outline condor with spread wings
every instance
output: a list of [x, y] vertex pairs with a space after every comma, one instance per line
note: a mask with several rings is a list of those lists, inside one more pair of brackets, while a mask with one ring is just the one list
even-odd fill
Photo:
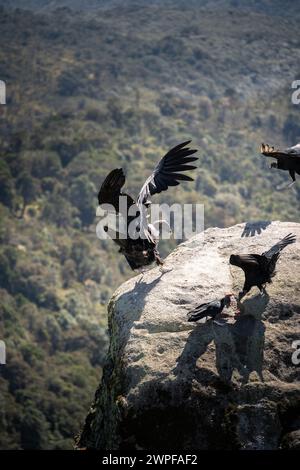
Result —
[[[151, 196], [166, 190], [171, 186], [176, 186], [180, 184], [180, 181], [194, 181], [191, 177], [183, 173], [189, 170], [193, 170], [197, 167], [189, 164], [199, 159], [193, 155], [198, 151], [187, 146], [192, 141], [186, 141], [174, 147], [159, 161], [150, 177], [145, 182], [135, 202], [131, 196], [121, 191], [125, 183], [125, 176], [122, 169], [115, 169], [107, 176], [100, 189], [98, 196], [99, 205], [110, 204], [114, 209], [118, 215], [126, 220], [125, 236], [117, 232], [113, 234], [107, 226], [107, 230], [117, 244], [120, 248], [120, 252], [124, 254], [130, 266], [133, 270], [141, 268], [150, 264], [155, 261], [159, 265], [163, 264], [157, 249], [158, 242], [157, 235], [157, 231], [154, 224], [148, 224], [146, 212], [151, 203]], [[139, 232], [142, 235], [135, 239], [131, 237], [128, 231], [129, 224], [138, 217]], [[120, 204], [120, 198], [122, 195], [127, 201], [127, 207], [124, 211], [124, 204]], [[137, 212], [133, 215], [127, 215], [134, 213], [134, 205]]]
[[278, 161], [271, 163], [270, 168], [276, 168], [282, 170], [288, 171], [293, 181], [287, 186], [289, 187], [293, 186], [296, 180], [296, 174], [300, 175], [300, 143], [292, 147], [288, 148], [284, 150], [279, 150], [266, 144], [262, 143], [261, 148], [261, 152], [264, 156], [274, 158]]
[[295, 235], [290, 233], [284, 238], [276, 244], [269, 250], [261, 255], [256, 254], [234, 255], [230, 255], [230, 264], [240, 267], [245, 272], [245, 281], [242, 294], [245, 295], [253, 286], [257, 286], [262, 292], [266, 283], [272, 283], [272, 278], [276, 275], [275, 269], [282, 250], [289, 245], [295, 243], [296, 239]]

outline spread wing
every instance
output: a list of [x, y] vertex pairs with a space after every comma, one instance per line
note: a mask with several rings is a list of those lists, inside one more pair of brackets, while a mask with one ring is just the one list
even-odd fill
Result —
[[149, 202], [150, 196], [166, 190], [171, 186], [176, 186], [180, 184], [180, 181], [193, 181], [192, 178], [182, 173], [186, 171], [195, 169], [196, 167], [188, 163], [195, 161], [199, 158], [190, 156], [198, 151], [197, 150], [186, 147], [191, 141], [186, 141], [172, 148], [158, 163], [155, 167], [151, 175], [144, 184], [138, 196], [138, 204], [144, 204]]
[[171, 186], [176, 186], [180, 184], [180, 181], [193, 181], [193, 178], [183, 173], [186, 171], [193, 170], [197, 167], [189, 164], [199, 158], [191, 155], [194, 155], [197, 151], [186, 146], [192, 141], [186, 141], [170, 149], [167, 154], [160, 160], [149, 177], [144, 184], [138, 196], [137, 203], [141, 216], [141, 230], [143, 230], [149, 240], [151, 239], [151, 235], [147, 229], [146, 218], [144, 212], [144, 207], [150, 205], [150, 197], [155, 194], [165, 191]]
[[121, 190], [124, 185], [126, 180], [125, 175], [122, 169], [113, 169], [108, 175], [102, 184], [98, 194], [98, 199], [99, 205], [105, 204], [109, 204], [113, 206], [116, 212], [120, 213], [127, 217], [127, 210], [126, 213], [120, 205], [120, 196], [123, 196], [127, 198], [127, 209], [135, 203], [132, 197], [122, 192]]
[[296, 158], [300, 158], [300, 143], [292, 147], [283, 150], [275, 149], [275, 147], [274, 146], [270, 146], [267, 144], [262, 143], [261, 146], [261, 153], [266, 156], [268, 157], [272, 157], [278, 159]]
[[291, 233], [290, 233], [267, 251], [262, 254], [262, 255], [270, 260], [274, 255], [278, 255], [277, 259], [278, 259], [280, 252], [287, 246], [296, 242], [296, 236]]

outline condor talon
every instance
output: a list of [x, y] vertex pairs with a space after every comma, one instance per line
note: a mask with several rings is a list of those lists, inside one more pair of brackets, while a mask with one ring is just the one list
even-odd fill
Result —
[[289, 189], [295, 185], [296, 181], [297, 180], [293, 181], [290, 183], [286, 185], [287, 184], [280, 185], [276, 187], [276, 190], [281, 191], [288, 189]]

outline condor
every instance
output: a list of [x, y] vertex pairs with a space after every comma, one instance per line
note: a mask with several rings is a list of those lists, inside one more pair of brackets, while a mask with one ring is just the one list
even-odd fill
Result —
[[[151, 196], [166, 190], [171, 186], [176, 186], [180, 184], [180, 181], [193, 181], [193, 178], [183, 173], [189, 170], [193, 170], [197, 167], [189, 164], [199, 159], [193, 155], [198, 151], [186, 146], [192, 141], [186, 141], [171, 149], [158, 163], [142, 187], [136, 201], [129, 195], [121, 192], [121, 190], [125, 183], [125, 176], [122, 169], [116, 169], [110, 172], [101, 186], [98, 196], [99, 205], [107, 204], [111, 205], [119, 216], [124, 216], [127, 225], [125, 230], [126, 234], [115, 233], [112, 238], [119, 247], [119, 252], [123, 253], [130, 266], [134, 270], [142, 269], [155, 261], [158, 266], [163, 264], [158, 251], [158, 233], [155, 227], [147, 222], [147, 211], [151, 203]], [[136, 238], [131, 237], [129, 231], [129, 226], [131, 222], [137, 218], [140, 235]], [[122, 209], [119, 203], [121, 195], [127, 199], [127, 205], [126, 214], [122, 214]], [[137, 210], [134, 216], [130, 215], [135, 211], [130, 210], [135, 205]]]

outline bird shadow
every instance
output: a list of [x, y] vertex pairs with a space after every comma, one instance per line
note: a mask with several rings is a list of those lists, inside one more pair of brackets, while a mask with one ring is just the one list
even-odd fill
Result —
[[[159, 282], [164, 273], [160, 273], [157, 277], [155, 277], [152, 281], [148, 282], [144, 280], [145, 274], [141, 274], [140, 278], [136, 280], [135, 284], [131, 290], [127, 291], [118, 297], [118, 305], [119, 307], [118, 312], [123, 310], [122, 306], [125, 305], [126, 307], [126, 322], [122, 322], [122, 342], [125, 346], [129, 338], [130, 332], [132, 327], [135, 322], [139, 320], [143, 312], [146, 302], [147, 296], [150, 292]], [[112, 319], [110, 316], [109, 326], [110, 328]], [[111, 307], [109, 304], [108, 311]], [[138, 299], [138, 302], [135, 300]]]
[[261, 234], [263, 230], [267, 230], [265, 229], [272, 223], [269, 221], [259, 221], [255, 222], [248, 222], [246, 223], [243, 231], [241, 237], [252, 237], [258, 234], [259, 235]]
[[190, 334], [181, 355], [177, 359], [177, 364], [173, 371], [174, 375], [178, 377], [183, 374], [189, 374], [191, 378], [201, 381], [201, 384], [207, 380], [210, 384], [213, 376], [216, 379], [216, 374], [213, 369], [202, 368], [197, 366], [198, 359], [207, 351], [210, 344], [214, 344], [215, 348], [215, 366], [219, 379], [225, 383], [231, 383], [234, 371], [237, 370], [240, 375], [242, 383], [248, 383], [251, 372], [256, 372], [263, 382], [263, 366], [265, 335], [265, 327], [261, 319], [263, 313], [269, 301], [269, 297], [267, 293], [247, 299], [245, 304], [240, 304], [241, 314], [234, 323], [230, 324], [219, 325], [210, 320], [203, 324], [197, 325]]

